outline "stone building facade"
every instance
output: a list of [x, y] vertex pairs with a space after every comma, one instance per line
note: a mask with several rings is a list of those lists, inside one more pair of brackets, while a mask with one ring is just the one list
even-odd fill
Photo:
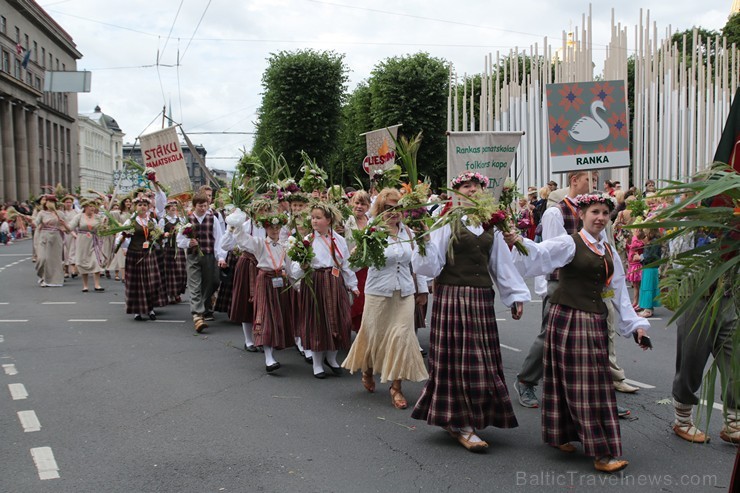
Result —
[[123, 133], [118, 124], [111, 116], [104, 114], [98, 105], [92, 114], [80, 114], [78, 118], [79, 130], [80, 164], [80, 186], [82, 195], [88, 195], [87, 190], [91, 189], [101, 192], [107, 192], [113, 185], [113, 172], [122, 169], [123, 151]]

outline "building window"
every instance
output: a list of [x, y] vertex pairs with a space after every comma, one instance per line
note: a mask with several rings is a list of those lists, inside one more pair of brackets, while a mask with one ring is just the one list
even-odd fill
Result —
[[7, 20], [5, 16], [0, 16], [0, 33], [5, 34], [7, 33]]
[[20, 31], [19, 27], [16, 26], [15, 29], [15, 33], [16, 33], [15, 37], [16, 43], [20, 44], [20, 39], [21, 41], [20, 35]]
[[56, 71], [59, 71], [60, 66], [59, 62], [59, 60], [57, 57], [56, 60]]
[[34, 62], [38, 63], [38, 44], [35, 40], [33, 43], [33, 52]]
[[49, 64], [48, 66], [49, 70], [53, 70], [53, 56], [51, 52], [49, 54]]
[[25, 46], [26, 50], [28, 50], [30, 46], [29, 34], [25, 34], [24, 37], [25, 42]]
[[41, 50], [41, 62], [43, 67], [45, 67], [46, 51], [44, 47], [42, 47]]
[[13, 74], [15, 78], [21, 80], [21, 68], [22, 70], [21, 60], [15, 57], [14, 62], [14, 70]]
[[33, 86], [33, 75], [31, 72], [27, 72], [26, 75], [26, 82], [29, 86]]
[[3, 72], [10, 73], [10, 57], [9, 52], [3, 50], [2, 53], [2, 67], [1, 67]]
[[35, 82], [34, 86], [37, 90], [41, 91], [41, 78], [39, 77], [35, 77]]

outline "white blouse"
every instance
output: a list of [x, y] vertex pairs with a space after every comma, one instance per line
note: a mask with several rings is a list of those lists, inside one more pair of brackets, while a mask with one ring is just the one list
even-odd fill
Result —
[[[351, 269], [348, 261], [349, 253], [345, 239], [340, 235], [333, 231], [328, 235], [323, 237], [314, 230], [312, 246], [315, 256], [310, 264], [313, 269], [332, 268], [336, 267], [340, 269], [346, 286], [349, 290], [353, 290], [357, 289], [358, 282], [355, 274]], [[289, 273], [292, 279], [297, 279], [303, 276], [303, 272], [298, 262], [290, 261]], [[332, 239], [335, 246], [335, 259], [332, 259], [330, 248]], [[305, 238], [310, 238], [310, 234]]]
[[250, 235], [248, 230], [243, 229], [235, 235], [236, 239], [236, 246], [243, 250], [253, 254], [257, 260], [257, 269], [272, 271], [278, 270], [287, 272], [287, 265], [290, 261], [287, 257], [286, 252], [288, 247], [286, 240], [279, 240], [275, 242], [268, 238], [264, 237], [262, 238]]
[[[529, 302], [531, 298], [530, 292], [513, 263], [511, 255], [501, 233], [496, 229], [489, 258], [488, 269], [491, 278], [495, 282], [504, 305], [510, 307], [517, 302]], [[428, 277], [436, 277], [440, 274], [446, 263], [447, 251], [452, 232], [449, 224], [432, 232], [427, 242], [425, 256], [420, 255], [418, 249], [414, 250], [412, 257], [412, 265], [416, 274]], [[482, 227], [474, 227], [466, 225], [467, 230], [479, 237], [484, 231]]]
[[[570, 263], [575, 256], [576, 246], [571, 235], [563, 235], [538, 243], [525, 238], [523, 240], [530, 255], [522, 256], [516, 249], [512, 250], [511, 255], [513, 262], [520, 274], [524, 277], [529, 277], [547, 274]], [[614, 266], [614, 273], [611, 283], [611, 287], [614, 291], [613, 306], [617, 315], [616, 326], [620, 334], [626, 337], [636, 330], [641, 328], [647, 330], [651, 326], [647, 320], [638, 316], [632, 306], [625, 280], [625, 272], [618, 254], [614, 254], [612, 258]], [[605, 254], [603, 235], [597, 240], [586, 231], [582, 230], [588, 241], [594, 244], [601, 254]]]
[[413, 233], [409, 234], [407, 229], [402, 224], [397, 238], [388, 237], [388, 245], [385, 249], [386, 265], [379, 269], [372, 266], [368, 268], [368, 274], [365, 289], [365, 294], [387, 297], [391, 297], [394, 291], [400, 290], [403, 298], [416, 292], [421, 293], [428, 293], [427, 277], [417, 275], [418, 288], [414, 286], [414, 281], [411, 270], [411, 260], [414, 247], [412, 241]]

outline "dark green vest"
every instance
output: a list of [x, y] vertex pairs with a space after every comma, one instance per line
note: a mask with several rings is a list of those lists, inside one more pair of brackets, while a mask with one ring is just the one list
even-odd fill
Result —
[[488, 270], [488, 266], [494, 235], [493, 229], [489, 230], [478, 236], [470, 232], [467, 227], [462, 226], [458, 234], [450, 239], [450, 244], [453, 254], [453, 260], [447, 255], [446, 263], [437, 279], [438, 283], [447, 285], [466, 286], [485, 288], [492, 288], [493, 283]]
[[576, 248], [575, 256], [571, 262], [560, 269], [558, 287], [550, 299], [550, 303], [563, 305], [582, 311], [606, 314], [607, 308], [601, 296], [604, 289], [607, 277], [604, 261], [606, 258], [608, 269], [608, 276], [613, 276], [614, 270], [612, 259], [608, 252], [602, 257], [591, 251], [578, 233], [571, 235], [574, 240]]

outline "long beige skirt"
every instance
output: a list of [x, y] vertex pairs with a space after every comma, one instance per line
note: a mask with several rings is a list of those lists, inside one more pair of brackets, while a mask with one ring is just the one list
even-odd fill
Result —
[[381, 383], [397, 380], [422, 381], [429, 377], [421, 354], [418, 340], [414, 330], [414, 319], [415, 299], [413, 295], [401, 297], [400, 291], [395, 291], [391, 297], [385, 297], [366, 294], [361, 327], [342, 366], [352, 373], [373, 368], [373, 372], [380, 375]]

